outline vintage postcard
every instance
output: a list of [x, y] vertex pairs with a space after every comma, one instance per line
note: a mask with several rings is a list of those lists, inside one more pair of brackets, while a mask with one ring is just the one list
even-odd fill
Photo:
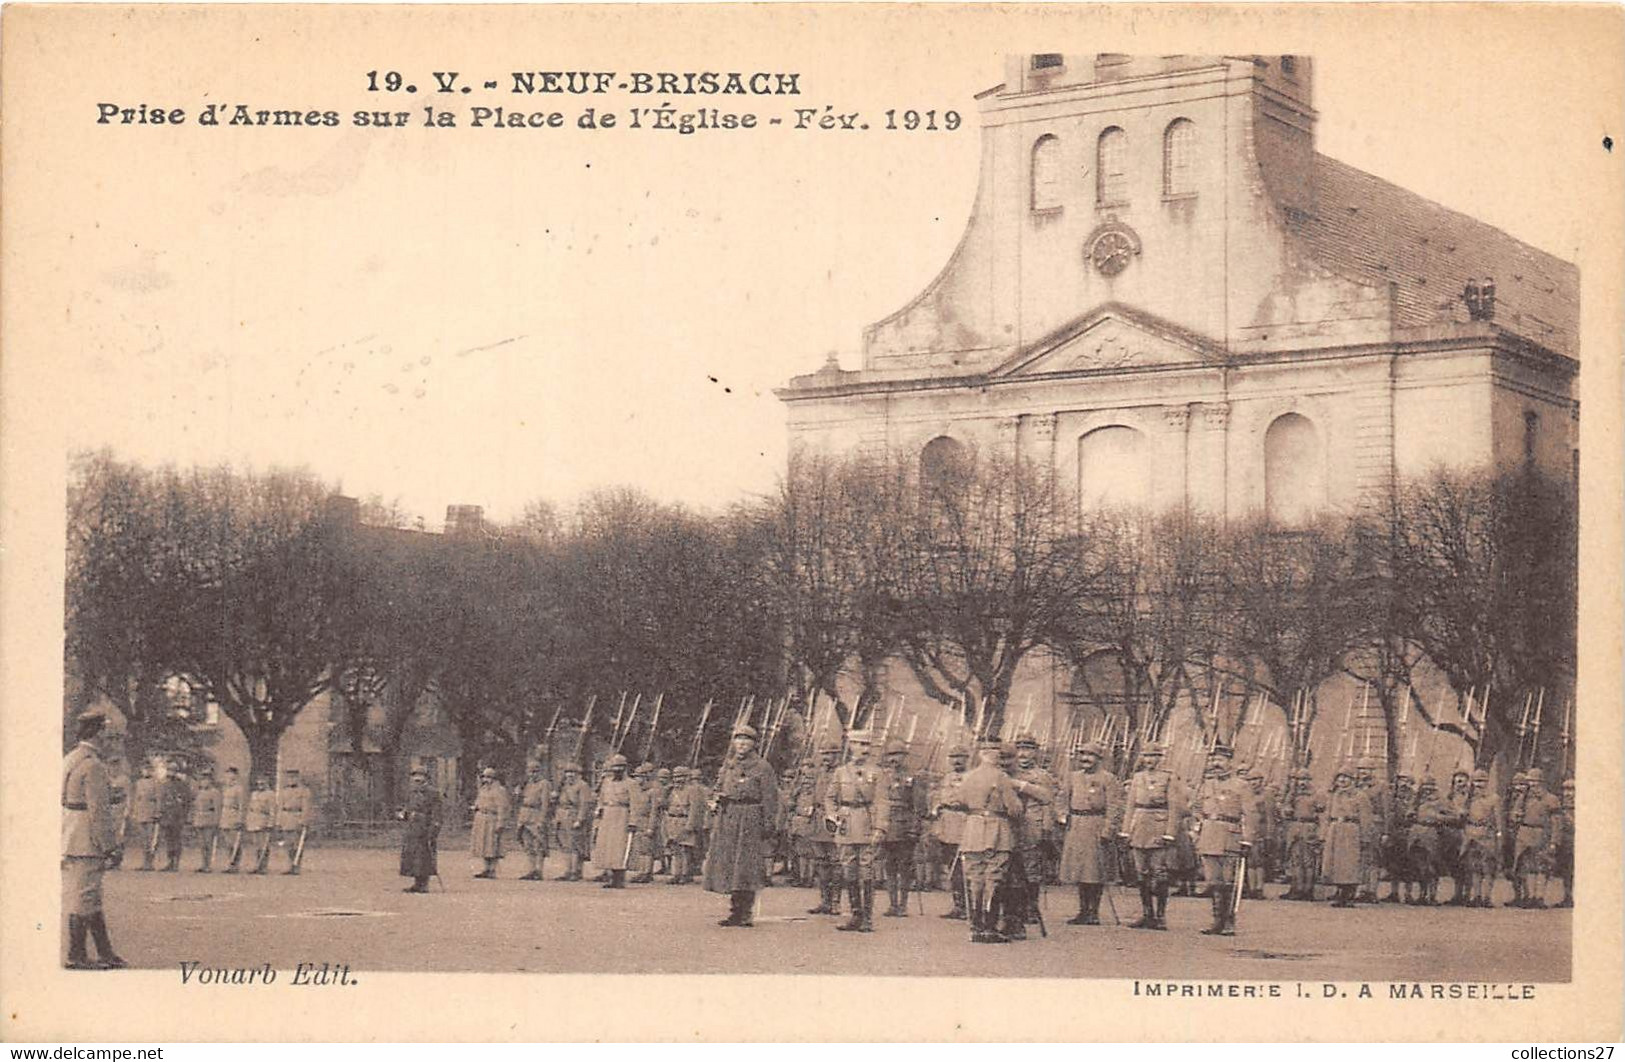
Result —
[[1589, 6], [550, 5], [546, 6], [10, 5], [3, 11], [0, 358], [2, 1036], [16, 1040], [744, 1040], [1233, 1039], [1618, 1041], [1621, 1036], [1620, 427], [1622, 65], [1619, 11]]

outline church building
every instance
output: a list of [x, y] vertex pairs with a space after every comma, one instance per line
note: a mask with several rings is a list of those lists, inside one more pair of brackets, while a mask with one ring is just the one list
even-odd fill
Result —
[[964, 236], [946, 264], [912, 301], [864, 331], [861, 368], [829, 365], [782, 388], [792, 446], [898, 457], [946, 447], [1011, 448], [1053, 465], [1086, 503], [1192, 507], [1232, 520], [1262, 514], [1286, 527], [1324, 508], [1348, 510], [1439, 464], [1462, 468], [1529, 462], [1554, 475], [1571, 476], [1577, 459], [1578, 279], [1576, 268], [1488, 225], [1316, 152], [1312, 61], [1302, 56], [1159, 56], [1036, 54], [1008, 58], [1002, 83], [981, 93], [981, 182]]

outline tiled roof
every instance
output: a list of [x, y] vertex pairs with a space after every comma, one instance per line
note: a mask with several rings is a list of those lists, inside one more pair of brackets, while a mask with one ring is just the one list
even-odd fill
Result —
[[1496, 290], [1494, 322], [1504, 329], [1576, 360], [1579, 284], [1575, 266], [1521, 242], [1495, 228], [1326, 156], [1314, 155], [1314, 210], [1288, 218], [1292, 228], [1309, 241], [1315, 257], [1330, 269], [1370, 284], [1396, 284], [1397, 324], [1418, 326], [1468, 320], [1462, 294], [1469, 279], [1493, 278]]

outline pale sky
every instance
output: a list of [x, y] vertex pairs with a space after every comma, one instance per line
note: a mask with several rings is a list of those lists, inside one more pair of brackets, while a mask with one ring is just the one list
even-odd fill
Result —
[[[999, 39], [985, 14], [974, 36], [950, 25], [909, 40], [826, 13], [778, 48], [737, 49], [724, 38], [645, 25], [643, 39], [620, 46], [437, 34], [420, 49], [345, 47], [319, 32], [260, 41], [246, 24], [226, 48], [188, 48], [187, 28], [111, 42], [78, 84], [61, 85], [54, 126], [71, 148], [31, 163], [73, 213], [31, 222], [45, 348], [27, 352], [71, 373], [58, 421], [69, 447], [106, 446], [137, 460], [305, 465], [354, 494], [393, 497], [437, 527], [448, 503], [476, 503], [503, 520], [538, 496], [565, 503], [594, 487], [626, 483], [666, 499], [712, 508], [771, 487], [785, 457], [784, 411], [770, 391], [835, 351], [856, 368], [862, 328], [904, 304], [942, 268], [962, 232], [977, 182], [978, 128], [973, 94], [1000, 81], [1003, 51], [1090, 49], [1065, 35], [1079, 26], [1056, 19], [1051, 42]], [[1431, 57], [1424, 27], [1365, 28], [1349, 18], [1330, 29], [1348, 48], [1314, 51], [1319, 149], [1574, 261], [1586, 232], [1585, 211], [1561, 195], [1567, 175], [1599, 158], [1603, 124], [1579, 119], [1574, 102], [1591, 92], [1584, 62], [1555, 43], [1547, 55], [1488, 33], [1470, 66]], [[361, 90], [365, 70], [395, 65], [418, 73], [451, 68], [501, 77], [518, 68], [798, 70], [805, 103], [693, 97], [682, 104], [768, 111], [828, 102], [878, 118], [887, 106], [958, 108], [967, 119], [958, 133], [591, 134], [569, 130], [356, 130], [347, 125], [352, 109], [396, 104]], [[337, 108], [347, 124], [333, 130], [96, 128], [95, 101]], [[513, 98], [504, 93], [457, 101], [576, 111], [592, 102], [620, 111], [653, 99]], [[436, 101], [423, 90], [398, 105], [415, 113]], [[1117, 50], [1204, 52], [1188, 45]], [[1263, 32], [1238, 22], [1230, 35]]]

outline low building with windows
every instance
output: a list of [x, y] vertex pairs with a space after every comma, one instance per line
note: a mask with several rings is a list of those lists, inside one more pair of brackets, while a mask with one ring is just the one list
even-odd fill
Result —
[[1351, 508], [1438, 464], [1461, 467], [1528, 461], [1567, 476], [1576, 463], [1578, 282], [1575, 267], [1486, 225], [1316, 152], [1311, 60], [1293, 56], [1047, 55], [1011, 56], [1002, 83], [981, 94], [981, 183], [964, 237], [946, 265], [911, 302], [864, 331], [861, 367], [845, 369], [835, 362], [782, 388], [792, 445], [895, 456], [955, 445], [1013, 448], [1053, 465], [1087, 503], [1199, 508], [1230, 519], [1261, 513], [1288, 526], [1325, 507]]

